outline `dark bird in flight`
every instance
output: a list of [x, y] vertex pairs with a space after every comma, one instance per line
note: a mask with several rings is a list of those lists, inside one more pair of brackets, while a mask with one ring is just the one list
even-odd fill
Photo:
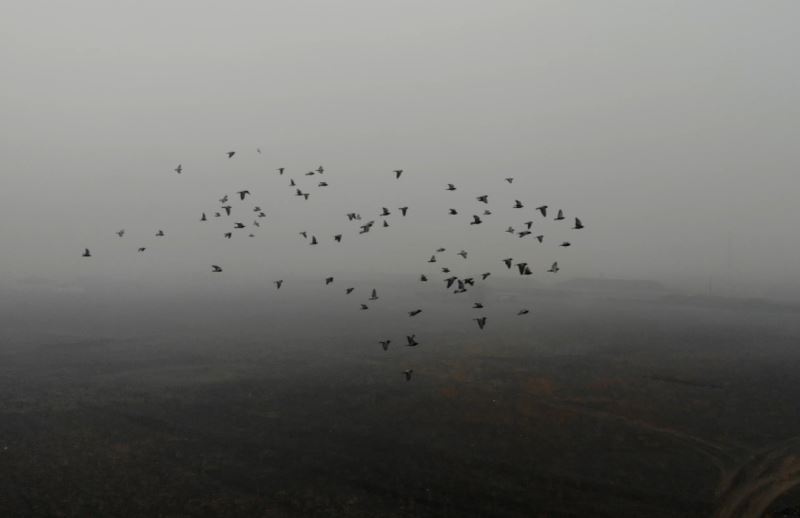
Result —
[[553, 273], [557, 273], [560, 269], [557, 262], [554, 262], [548, 272]]
[[523, 275], [527, 266], [527, 263], [525, 262], [521, 262], [516, 265], [519, 271], [520, 275]]
[[560, 244], [561, 247], [570, 247], [571, 245], [571, 243], [567, 241], [565, 241]]
[[234, 225], [235, 230], [236, 229], [240, 229], [245, 228], [245, 226], [244, 224], [240, 222], [236, 222]]
[[449, 214], [452, 215], [457, 215], [458, 213], [456, 209], [452, 208], [449, 209]]
[[144, 247], [140, 247], [139, 249], [138, 247], [138, 252], [140, 252], [140, 253], [145, 251], [147, 249]]
[[221, 267], [217, 265], [212, 265], [212, 272], [221, 272], [223, 271]]
[[363, 310], [368, 310], [368, 306], [367, 305], [362, 303], [361, 305], [360, 303], [360, 309]]
[[124, 236], [125, 232], [125, 230], [123, 229], [120, 230], [115, 233], [121, 238]]
[[409, 336], [406, 336], [407, 342], [407, 346], [411, 346], [411, 347], [419, 345], [415, 338], [415, 334], [413, 334]]
[[575, 219], [575, 223], [574, 224], [573, 229], [583, 229], [584, 227], [584, 226], [579, 218], [576, 217]]
[[473, 309], [480, 309], [484, 308], [483, 304], [476, 302], [474, 303], [473, 304]]
[[432, 255], [430, 259], [428, 261], [429, 263], [433, 263], [437, 262], [435, 255]]
[[478, 215], [473, 215], [473, 221], [469, 223], [471, 224], [469, 225], [477, 225], [482, 223], [482, 221]]
[[219, 199], [219, 201], [221, 204], [225, 204], [228, 200], [229, 199], [228, 195], [224, 195], [223, 197]]
[[261, 212], [262, 210], [263, 209], [259, 206], [255, 206], [253, 209], [253, 212]]
[[524, 223], [526, 226], [528, 230], [530, 230], [533, 224], [533, 221], [528, 221]]
[[332, 283], [334, 279], [333, 277], [327, 277], [325, 280], [325, 285], [328, 285]]
[[255, 236], [255, 234], [251, 233], [249, 233], [248, 236], [250, 238], [254, 238]]
[[376, 290], [373, 287], [371, 295], [369, 298], [369, 300], [374, 301], [372, 300], [377, 300], [378, 298]]
[[460, 256], [461, 256], [465, 259], [467, 259], [467, 257], [468, 253], [464, 250], [461, 250], [461, 251], [456, 254]]
[[536, 210], [537, 210], [541, 213], [543, 217], [546, 217], [547, 210], [548, 206], [547, 205], [543, 205], [536, 208]]
[[346, 289], [346, 294], [348, 294], [352, 293], [355, 288], [351, 287]]
[[540, 244], [541, 242], [542, 244], [544, 236], [542, 235], [537, 235], [536, 238]]
[[505, 258], [507, 259], [503, 259], [503, 261], [506, 265], [508, 269], [510, 269], [512, 265], [513, 258]]
[[514, 208], [515, 208], [519, 209], [524, 207], [524, 206], [519, 200], [515, 200]]
[[455, 191], [456, 189], [456, 188], [453, 183], [449, 183], [446, 189], [448, 191]]
[[492, 214], [491, 210], [487, 209], [485, 209], [483, 213], [483, 215], [490, 215]]
[[478, 317], [480, 318], [476, 318], [472, 319], [475, 320], [478, 324], [478, 325], [481, 330], [484, 329], [484, 328], [486, 324], [486, 317]]
[[314, 171], [310, 171], [305, 174], [307, 176], [311, 176], [315, 174], [315, 172]]
[[207, 218], [205, 213], [202, 213], [201, 220], [199, 221], [207, 221]]
[[557, 221], [558, 221], [566, 219], [565, 218], [563, 212], [563, 210], [559, 209], [557, 213], [557, 216], [553, 219]]
[[474, 286], [474, 278], [470, 277], [466, 278], [463, 279], [463, 280], [465, 284], [469, 284], [470, 286]]
[[427, 282], [428, 280], [427, 278], [423, 273], [420, 277], [420, 281], [423, 282]]
[[334, 236], [334, 240], [337, 242], [341, 242], [342, 238], [342, 234], [338, 234]]
[[319, 174], [323, 174], [324, 170], [323, 166], [320, 165], [316, 170], [317, 173]]
[[238, 191], [239, 197], [240, 195], [240, 200], [244, 200], [246, 196], [250, 194], [250, 191], [248, 190], [241, 190], [243, 191]]
[[310, 193], [303, 193], [302, 195], [304, 199], [305, 200], [307, 201], [309, 199]]
[[318, 185], [318, 187], [326, 187], [328, 186], [327, 182], [319, 182]]
[[214, 215], [214, 217], [218, 218], [222, 216], [221, 215], [219, 212], [215, 212]]
[[441, 269], [443, 273], [450, 273], [450, 269], [446, 267], [444, 267]]
[[435, 251], [438, 253], [442, 253], [446, 251], [446, 249], [444, 248], [439, 248]]
[[388, 339], [386, 340], [379, 341], [379, 342], [382, 347], [384, 351], [387, 351], [391, 342], [392, 341]]
[[446, 282], [446, 286], [448, 289], [452, 287], [452, 286], [458, 279], [457, 277], [453, 276], [450, 277], [443, 280]]
[[256, 220], [254, 220], [252, 224], [257, 227], [260, 227], [260, 223]]
[[83, 253], [82, 256], [83, 257], [91, 257], [91, 254], [88, 248], [86, 248]]
[[283, 167], [279, 167], [281, 168], [277, 168], [277, 170], [279, 173], [279, 175], [283, 175], [284, 173], [285, 168]]
[[408, 209], [408, 206], [404, 206], [406, 207], [399, 207], [399, 211], [400, 210], [403, 217], [405, 217], [407, 213]]
[[296, 185], [293, 179], [290, 179], [290, 187], [296, 187]]
[[318, 242], [315, 236], [312, 236], [312, 238], [310, 244], [311, 245], [317, 245], [318, 243]]
[[225, 238], [227, 239], [231, 239], [232, 237], [232, 233], [230, 232], [226, 232], [224, 235]]
[[227, 205], [222, 207], [225, 211], [228, 216], [231, 214], [232, 206]]
[[481, 276], [482, 280], [486, 280], [491, 274], [490, 272], [488, 272], [481, 274]]
[[513, 234], [515, 233], [515, 229], [512, 227], [510, 226], [504, 231], [511, 234]]
[[514, 178], [512, 177], [507, 177], [509, 178], [505, 178], [505, 182], [506, 180], [510, 185], [513, 182]]
[[527, 276], [532, 275], [532, 272], [529, 266], [526, 266], [523, 272], [522, 271], [522, 275], [526, 275]]
[[404, 371], [403, 371], [405, 378], [407, 382], [411, 380], [412, 372], [413, 374], [413, 369], [408, 369]]
[[388, 216], [391, 214], [387, 207], [383, 207], [382, 210], [381, 216]]
[[165, 235], [163, 231], [164, 230], [158, 230], [156, 234], [154, 234], [158, 237], [164, 237]]
[[299, 236], [300, 235], [306, 239], [308, 238], [308, 236], [306, 231], [303, 231], [299, 232]]
[[183, 169], [181, 164], [178, 164], [178, 165], [174, 170], [176, 173], [181, 174]]
[[399, 179], [404, 170], [401, 169], [397, 169], [393, 171], [395, 173], [396, 177], [396, 179]]
[[259, 212], [257, 216], [259, 218], [265, 218], [266, 216], [266, 214], [262, 211], [263, 212]]
[[284, 281], [282, 280], [276, 280], [278, 281], [274, 281], [275, 286], [276, 284], [276, 289], [280, 289]]
[[524, 315], [529, 313], [529, 310], [527, 309], [522, 309], [516, 314], [519, 316]]
[[522, 231], [518, 233], [518, 236], [521, 238], [525, 237], [531, 234], [533, 232], [525, 230], [527, 231]]
[[409, 316], [413, 317], [422, 312], [422, 310], [421, 309], [417, 309], [409, 312]]
[[229, 151], [228, 150], [227, 155], [228, 158], [232, 158], [234, 156], [236, 152], [234, 151]]
[[476, 198], [478, 201], [483, 203], [488, 204], [488, 195], [481, 195]]
[[382, 225], [384, 228], [389, 227], [389, 225], [387, 221], [385, 219], [382, 224]]

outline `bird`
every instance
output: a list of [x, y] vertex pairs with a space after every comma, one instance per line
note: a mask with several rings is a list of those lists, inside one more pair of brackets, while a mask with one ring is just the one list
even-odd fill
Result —
[[510, 226], [504, 231], [511, 234], [513, 234], [515, 233], [515, 229], [511, 226]]
[[458, 213], [456, 209], [452, 208], [449, 209], [449, 214], [452, 215], [457, 215]]
[[232, 208], [232, 206], [227, 205], [220, 208], [222, 208], [225, 210], [226, 214], [226, 215], [230, 216]]
[[384, 228], [389, 227], [388, 221], [384, 220], [382, 224], [382, 225]]
[[282, 280], [276, 280], [278, 281], [274, 281], [275, 286], [276, 284], [276, 289], [280, 289], [284, 281]]
[[230, 232], [228, 232], [224, 234], [224, 237], [227, 239], [231, 239], [232, 237], [232, 233]]
[[254, 238], [255, 236], [255, 234], [251, 233], [249, 233], [248, 236], [250, 238]]
[[253, 208], [253, 212], [257, 212], [257, 213], [262, 211], [262, 208], [260, 206], [256, 206]]
[[526, 275], [527, 276], [532, 275], [532, 272], [529, 266], [526, 266], [523, 272], [522, 271], [522, 275]]
[[279, 173], [279, 175], [283, 175], [284, 173], [285, 168], [284, 167], [280, 167], [276, 169]]
[[446, 251], [446, 249], [444, 248], [439, 248], [435, 251], [438, 253], [442, 253]]
[[530, 230], [533, 224], [533, 221], [528, 221], [523, 224], [527, 227], [528, 230]]
[[115, 233], [121, 238], [124, 236], [125, 232], [125, 230], [123, 229], [120, 230]]
[[325, 280], [325, 285], [328, 285], [332, 283], [334, 279], [333, 277], [327, 277]]
[[507, 258], [502, 260], [506, 265], [508, 269], [510, 269], [512, 265], [513, 258]]
[[409, 316], [413, 317], [422, 312], [422, 310], [421, 309], [417, 309], [409, 312]]
[[319, 174], [323, 174], [324, 170], [323, 166], [320, 165], [316, 170], [317, 173]]
[[544, 236], [542, 235], [537, 235], [536, 238], [540, 244], [541, 242], [542, 244]]
[[521, 200], [515, 200], [514, 208], [515, 208], [519, 209], [524, 207], [524, 205], [519, 201]]
[[236, 222], [234, 225], [235, 230], [236, 229], [240, 229], [245, 228], [245, 226], [244, 224], [240, 222]]
[[399, 179], [403, 172], [403, 169], [397, 169], [393, 171], [395, 173], [396, 179]]
[[456, 189], [456, 187], [451, 183], [450, 182], [445, 190], [450, 191], [455, 191]]
[[536, 210], [537, 210], [541, 213], [543, 217], [546, 217], [547, 210], [548, 206], [547, 205], [543, 205], [536, 208]]
[[509, 177], [505, 178], [505, 180], [506, 181], [510, 184], [513, 182], [514, 178], [512, 177]]
[[529, 231], [522, 231], [518, 233], [518, 236], [521, 238], [525, 237], [531, 234], [533, 232]]
[[221, 267], [217, 265], [212, 265], [212, 272], [221, 272], [223, 271]]
[[259, 212], [258, 215], [259, 218], [265, 218], [266, 216], [266, 214], [262, 211], [263, 212]]
[[576, 216], [574, 225], [572, 228], [576, 230], [585, 228], [584, 227], [584, 226], [579, 218], [577, 218]]
[[224, 195], [223, 197], [219, 199], [219, 201], [221, 204], [225, 204], [228, 200], [229, 199], [228, 195]]
[[487, 317], [478, 317], [480, 318], [476, 318], [472, 319], [475, 320], [478, 324], [478, 325], [481, 330], [485, 328]]
[[144, 247], [140, 247], [139, 249], [138, 247], [138, 252], [140, 252], [140, 253], [145, 251], [147, 249]]
[[367, 305], [362, 303], [361, 305], [360, 303], [360, 309], [363, 310], [368, 310], [368, 306]]
[[165, 235], [163, 231], [164, 230], [158, 230], [156, 234], [154, 234], [158, 237], [164, 237]]
[[464, 250], [461, 250], [457, 255], [461, 256], [465, 259], [467, 259], [467, 257], [468, 253]]
[[485, 209], [483, 213], [483, 215], [490, 215], [492, 214], [491, 210], [487, 209]]
[[405, 217], [407, 213], [409, 207], [407, 206], [403, 207], [399, 207], [399, 211], [400, 210], [403, 217]]
[[420, 277], [420, 281], [423, 282], [427, 282], [428, 280], [427, 278], [423, 273]]
[[486, 280], [491, 274], [490, 272], [488, 272], [481, 274], [481, 276], [482, 280]]
[[260, 227], [260, 223], [256, 220], [254, 220], [252, 224], [257, 227]]
[[318, 185], [318, 187], [326, 187], [328, 186], [327, 182], [319, 182]]
[[351, 287], [350, 288], [346, 288], [346, 294], [348, 294], [352, 293], [355, 288]]
[[450, 273], [450, 269], [446, 267], [444, 267], [440, 270], [444, 273]]
[[446, 287], [449, 289], [458, 279], [456, 278], [458, 277], [452, 276], [443, 280], [446, 282]]
[[181, 174], [183, 169], [181, 164], [178, 164], [176, 168], [174, 170], [176, 173]]
[[478, 201], [483, 203], [488, 204], [488, 195], [481, 195], [476, 198]]
[[237, 152], [233, 151], [229, 151], [227, 152], [227, 156], [229, 159], [232, 158], [235, 154]]
[[484, 307], [483, 304], [476, 302], [474, 303], [473, 304], [473, 309], [482, 309]]
[[207, 218], [205, 213], [202, 213], [200, 221], [207, 221]]
[[338, 234], [334, 236], [334, 240], [337, 242], [341, 242], [342, 238], [342, 234]]
[[387, 351], [391, 342], [390, 338], [386, 340], [383, 340], [379, 341], [379, 342], [382, 347], [384, 351]]
[[407, 382], [411, 380], [412, 372], [413, 374], [413, 369], [408, 369], [404, 371], [403, 371], [405, 378]]
[[522, 275], [523, 275], [527, 266], [527, 263], [525, 262], [521, 262], [516, 265], [521, 276]]
[[82, 257], [92, 257], [89, 249], [87, 248], [85, 248], [84, 253], [83, 251]]
[[566, 219], [565, 218], [563, 212], [563, 210], [559, 209], [557, 213], [557, 216], [553, 219], [557, 221], [558, 221]]
[[482, 223], [482, 221], [478, 215], [473, 215], [473, 221], [469, 223], [471, 224], [469, 225], [477, 225]]
[[221, 214], [219, 212], [215, 212], [214, 215], [215, 218], [217, 218], [221, 217]]
[[522, 309], [516, 314], [519, 316], [524, 315], [529, 313], [529, 310], [527, 309]]
[[377, 300], [378, 298], [376, 290], [373, 287], [371, 295], [369, 298], [369, 300]]
[[436, 256], [434, 255], [432, 255], [430, 259], [429, 258], [428, 263], [433, 263], [437, 262]]
[[290, 187], [295, 187], [296, 185], [293, 179], [290, 179]]
[[554, 262], [551, 266], [548, 272], [553, 273], [557, 273], [560, 269], [557, 262]]
[[411, 346], [411, 347], [419, 345], [415, 338], [415, 334], [413, 334], [409, 336], [406, 336], [407, 342], [407, 346]]
[[571, 246], [571, 243], [567, 241], [565, 241], [560, 244], [561, 247], [567, 247]]
[[312, 238], [310, 244], [311, 245], [317, 245], [318, 243], [318, 242], [315, 236], [312, 236]]
[[387, 207], [383, 207], [382, 210], [381, 216], [388, 216], [391, 214]]

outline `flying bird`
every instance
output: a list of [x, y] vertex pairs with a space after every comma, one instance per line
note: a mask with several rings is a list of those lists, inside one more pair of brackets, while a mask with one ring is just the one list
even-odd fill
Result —
[[399, 179], [402, 173], [403, 173], [403, 169], [397, 169], [393, 171], [395, 173], [396, 177], [396, 179]]
[[420, 281], [423, 282], [427, 282], [428, 280], [427, 278], [423, 273], [420, 277]]
[[509, 178], [505, 178], [505, 182], [506, 180], [510, 185], [513, 182], [514, 178], [512, 177], [507, 177]]
[[334, 236], [334, 240], [337, 242], [341, 242], [342, 238], [342, 234], [338, 234]]
[[419, 345], [415, 338], [415, 334], [413, 334], [409, 336], [406, 336], [407, 342], [407, 346], [411, 346], [411, 347]]
[[91, 254], [88, 248], [86, 248], [83, 253], [82, 256], [83, 257], [91, 257]]
[[473, 309], [480, 309], [484, 308], [483, 304], [476, 302], [474, 303], [473, 304]]
[[456, 209], [452, 208], [449, 209], [449, 214], [452, 215], [457, 215], [458, 213]]
[[378, 298], [376, 290], [373, 287], [371, 295], [369, 298], [369, 300], [374, 301], [372, 300], [377, 300]]
[[455, 191], [456, 189], [456, 187], [451, 183], [450, 182], [445, 190], [450, 191]]
[[225, 204], [228, 200], [229, 199], [228, 195], [224, 195], [223, 197], [219, 199], [219, 201], [221, 204]]
[[124, 236], [125, 232], [125, 230], [123, 229], [120, 230], [115, 233], [121, 238]]
[[521, 276], [522, 275], [525, 273], [525, 268], [527, 267], [527, 263], [525, 262], [521, 262], [516, 265]]
[[413, 369], [408, 369], [404, 371], [403, 371], [405, 378], [407, 382], [411, 380], [412, 372], [413, 374]]
[[488, 204], [488, 195], [481, 195], [476, 198], [478, 201], [483, 203]]
[[486, 273], [481, 274], [482, 280], [486, 280], [491, 274], [490, 272], [486, 272]]
[[202, 213], [200, 221], [207, 221], [207, 218], [205, 213]]
[[227, 152], [227, 156], [229, 159], [232, 158], [235, 154], [237, 152], [233, 151], [229, 151]]
[[502, 260], [506, 265], [508, 269], [510, 269], [512, 265], [513, 258], [507, 258]]
[[519, 316], [524, 315], [529, 313], [529, 310], [527, 309], [522, 309], [516, 314]]
[[537, 210], [541, 213], [543, 217], [546, 217], [547, 210], [548, 206], [547, 205], [543, 205], [536, 208], [536, 210]]
[[226, 215], [230, 216], [232, 208], [232, 206], [228, 205], [221, 207], [222, 208], [225, 210], [226, 214]]
[[409, 316], [413, 317], [422, 312], [422, 310], [421, 309], [417, 309], [409, 312]]
[[232, 233], [230, 232], [226, 232], [224, 235], [225, 238], [227, 239], [231, 239], [232, 237]]
[[361, 305], [360, 303], [360, 309], [363, 310], [368, 310], [368, 306], [367, 305], [362, 303]]
[[164, 237], [165, 235], [163, 231], [164, 230], [158, 230], [156, 234], [154, 234], [158, 237]]
[[279, 173], [279, 175], [283, 175], [284, 173], [285, 168], [283, 167], [279, 167], [281, 168], [277, 168], [277, 170]]
[[221, 267], [217, 265], [212, 265], [212, 272], [221, 272], [223, 271]]
[[328, 285], [332, 283], [334, 279], [333, 277], [327, 277], [325, 280], [325, 285]]
[[278, 281], [274, 281], [275, 286], [276, 284], [276, 289], [280, 289], [284, 281], [282, 280], [276, 280]]
[[442, 253], [446, 251], [446, 249], [444, 248], [439, 248], [435, 251], [438, 253]]
[[467, 257], [468, 253], [464, 250], [461, 250], [457, 255], [461, 256], [465, 259], [467, 259]]
[[513, 208], [519, 209], [524, 207], [524, 205], [519, 201], [521, 200], [515, 200], [515, 203]]
[[428, 263], [433, 263], [437, 262], [435, 255], [432, 255], [430, 259], [429, 258]]
[[558, 221], [566, 219], [565, 218], [563, 212], [563, 210], [559, 209], [557, 213], [557, 216], [553, 219], [557, 221]]
[[351, 287], [346, 289], [346, 294], [348, 294], [352, 293], [355, 288]]
[[318, 242], [315, 236], [312, 236], [312, 238], [310, 244], [311, 245], [317, 245], [318, 243]]
[[240, 229], [245, 228], [245, 226], [244, 224], [240, 222], [236, 222], [234, 225], [235, 230], [236, 229]]
[[571, 243], [567, 241], [565, 241], [560, 244], [561, 247], [570, 247], [571, 245]]
[[409, 207], [407, 206], [403, 207], [399, 207], [399, 211], [400, 210], [403, 217], [405, 217], [407, 213]]
[[548, 271], [548, 272], [553, 273], [557, 273], [560, 269], [557, 262], [554, 262], [551, 266], [551, 267]]
[[145, 251], [147, 249], [144, 247], [140, 247], [139, 249], [138, 247], [138, 252], [140, 252], [140, 253]]
[[575, 221], [573, 228], [574, 229], [578, 230], [579, 229], [583, 229], [584, 227], [584, 226], [579, 218], [577, 218], [576, 216]]
[[469, 225], [477, 225], [482, 223], [482, 221], [478, 215], [473, 215], [473, 221], [469, 223], [471, 224]]
[[174, 170], [176, 173], [181, 174], [183, 169], [181, 164], [178, 164], [178, 165]]
[[478, 325], [481, 330], [485, 328], [487, 318], [485, 317], [478, 317], [480, 318], [476, 318], [472, 319], [475, 320], [478, 324]]
[[387, 351], [392, 340], [388, 339], [386, 340], [379, 341], [379, 342], [382, 347], [384, 351]]

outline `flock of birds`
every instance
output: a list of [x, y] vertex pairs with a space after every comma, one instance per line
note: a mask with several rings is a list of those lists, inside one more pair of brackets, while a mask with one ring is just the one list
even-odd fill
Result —
[[[234, 221], [230, 230], [223, 233], [224, 239], [231, 239], [236, 231], [243, 231], [249, 227], [260, 227], [267, 213], [258, 205], [253, 205], [250, 213], [234, 206], [235, 201], [245, 202], [251, 194], [248, 189], [237, 191], [232, 195], [225, 194], [219, 200], [219, 206], [210, 211], [200, 213], [199, 222], [206, 222], [213, 218], [226, 219], [235, 214], [239, 220], [253, 218], [252, 222]], [[454, 275], [449, 267], [441, 267], [445, 289], [455, 294], [466, 293], [479, 282], [486, 281], [492, 272], [484, 272], [477, 276], [461, 277]], [[505, 232], [521, 239], [532, 238], [542, 245], [545, 236], [534, 231], [535, 220], [527, 220], [518, 227], [508, 226]], [[485, 206], [471, 215], [470, 226], [484, 224], [484, 218], [493, 215], [489, 205], [489, 194], [476, 196], [476, 202]], [[507, 257], [498, 259], [498, 264], [502, 264], [509, 270], [516, 269], [520, 276], [533, 276], [532, 266], [527, 262]], [[371, 232], [377, 223], [376, 219], [364, 220], [359, 212], [350, 212], [346, 214], [347, 221], [357, 226], [359, 235]], [[308, 177], [321, 177], [317, 182], [317, 188], [322, 189], [329, 186], [328, 181], [321, 179], [326, 171], [322, 165], [303, 174]], [[312, 193], [301, 189], [294, 178], [289, 177], [289, 186], [297, 197], [308, 200]], [[388, 218], [393, 212], [385, 206], [377, 215], [383, 228], [389, 227]], [[297, 233], [312, 246], [318, 245], [321, 241], [307, 230]], [[548, 219], [549, 205], [535, 206], [535, 213], [539, 218]], [[441, 254], [446, 252], [446, 248], [437, 248], [426, 262], [437, 263]], [[472, 317], [481, 331], [487, 326], [487, 316]], [[406, 336], [406, 346], [413, 347], [420, 345], [414, 333]], [[571, 229], [576, 231], [584, 228], [582, 221], [574, 216]], [[564, 211], [560, 208], [553, 217], [554, 221], [566, 221]], [[404, 172], [402, 168], [390, 171], [395, 180], [400, 180]], [[560, 270], [558, 262], [553, 262], [545, 272], [556, 273]], [[379, 299], [377, 290], [373, 288], [367, 301], [371, 303]], [[222, 273], [225, 269], [221, 265], [211, 264], [211, 273]], [[386, 352], [392, 343], [390, 339], [377, 341]], [[515, 200], [511, 208], [523, 210], [526, 206], [522, 201]], [[409, 206], [397, 207], [402, 218], [409, 214]], [[407, 311], [411, 319], [423, 312], [422, 308]], [[402, 372], [407, 382], [411, 380], [413, 369], [407, 369]], [[457, 190], [456, 184], [448, 183], [443, 190], [452, 192]], [[343, 234], [339, 233], [332, 236], [333, 242], [342, 243]], [[529, 315], [529, 309], [523, 307], [516, 312], [518, 316]], [[483, 302], [474, 302], [471, 309], [484, 310]], [[461, 250], [456, 254], [466, 261], [469, 253], [465, 250]], [[272, 282], [279, 291], [284, 283], [283, 278]], [[324, 278], [325, 287], [334, 283], [334, 276]], [[158, 229], [154, 234], [158, 239], [166, 236], [164, 230]], [[448, 214], [452, 216], [460, 215], [456, 208], [448, 208]], [[126, 229], [120, 229], [115, 233], [120, 239], [125, 237]], [[85, 248], [82, 257], [89, 258], [93, 255], [89, 248]], [[179, 163], [173, 171], [178, 174], [183, 174], [183, 166]], [[419, 282], [429, 283], [428, 275], [420, 274]], [[278, 175], [283, 176], [287, 168], [282, 167], [275, 169]], [[571, 241], [561, 241], [559, 247], [571, 247]], [[354, 293], [355, 287], [345, 287], [345, 295]], [[369, 309], [369, 304], [360, 302], [360, 310], [365, 311]], [[237, 151], [227, 151], [227, 159], [233, 159]], [[503, 180], [511, 185], [514, 181], [514, 177], [508, 177]], [[144, 253], [148, 247], [140, 246], [137, 253]], [[248, 237], [255, 237], [254, 232], [248, 232]], [[257, 148], [257, 153], [261, 154], [261, 150]]]

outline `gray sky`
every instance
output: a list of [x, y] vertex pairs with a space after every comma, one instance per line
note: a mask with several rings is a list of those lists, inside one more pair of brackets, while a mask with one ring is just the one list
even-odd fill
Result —
[[[130, 279], [198, 274], [205, 278], [210, 264], [224, 264], [231, 275], [271, 277], [296, 273], [420, 271], [434, 246], [470, 250], [480, 267], [507, 255], [529, 258], [542, 270], [557, 258], [566, 276], [643, 277], [705, 282], [708, 276], [725, 276], [745, 285], [795, 281], [800, 273], [797, 194], [800, 190], [800, 70], [798, 66], [800, 3], [792, 1], [565, 2], [561, 1], [232, 1], [100, 1], [51, 2], [3, 1], [0, 40], [3, 80], [0, 84], [0, 277], [10, 281], [39, 276], [65, 282], [92, 275]], [[582, 218], [588, 228], [578, 235], [545, 227], [546, 235], [574, 241], [572, 249], [536, 248], [495, 230], [527, 219], [507, 207], [515, 197], [533, 206], [542, 202]], [[212, 210], [219, 195], [247, 187], [270, 217], [256, 240], [222, 241], [223, 226], [199, 225], [199, 213]], [[359, 240], [343, 217], [350, 209], [374, 215], [383, 207], [412, 206], [406, 221], [391, 217], [392, 229]], [[301, 203], [273, 170], [282, 165], [296, 177], [322, 163], [332, 187]], [[345, 231], [347, 246], [310, 249], [295, 234], [304, 229], [326, 236]], [[488, 192], [497, 215], [479, 231], [465, 224], [479, 208], [473, 197]], [[78, 256], [87, 245], [96, 254], [90, 264]], [[457, 222], [444, 214], [451, 205], [464, 215]], [[397, 166], [407, 171], [398, 183], [389, 176]], [[121, 227], [130, 233], [122, 243], [112, 233]], [[442, 191], [447, 181], [459, 185], [457, 194]], [[158, 227], [167, 231], [168, 240], [153, 240]], [[145, 258], [134, 251], [140, 244], [152, 248]], [[223, 158], [228, 149], [240, 151], [234, 161]], [[506, 175], [518, 178], [512, 187], [501, 181]], [[185, 167], [182, 176], [171, 172], [178, 162]]]

